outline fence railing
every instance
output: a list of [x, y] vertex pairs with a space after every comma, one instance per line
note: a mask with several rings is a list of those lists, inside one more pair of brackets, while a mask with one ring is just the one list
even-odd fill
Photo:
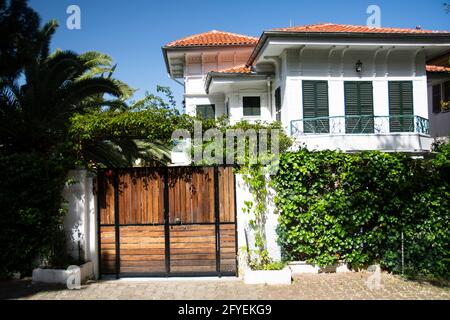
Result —
[[330, 134], [369, 134], [392, 133], [412, 133], [429, 134], [429, 120], [420, 116], [412, 115], [378, 116], [368, 115], [349, 115], [345, 116], [336, 116], [326, 117], [308, 118], [291, 121], [291, 136], [307, 135]]

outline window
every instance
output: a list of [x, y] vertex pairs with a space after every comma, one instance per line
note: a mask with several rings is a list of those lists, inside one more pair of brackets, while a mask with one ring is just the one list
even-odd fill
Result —
[[443, 102], [444, 100], [446, 102], [450, 100], [450, 81], [447, 81], [442, 84], [443, 89]]
[[215, 105], [213, 104], [209, 104], [211, 105], [198, 105], [197, 108], [197, 116], [202, 118], [205, 119], [215, 119]]
[[450, 100], [450, 81], [447, 81], [441, 84], [437, 84], [432, 87], [432, 109], [433, 113], [438, 113], [442, 112], [442, 107], [441, 103], [442, 101], [446, 102]]
[[261, 114], [261, 103], [259, 95], [254, 97], [243, 97], [243, 115], [246, 116], [260, 116]]
[[227, 99], [225, 105], [225, 112], [226, 116], [229, 116], [230, 114], [229, 103], [229, 99]]
[[282, 122], [281, 121], [281, 107], [282, 103], [281, 96], [281, 89], [282, 88], [278, 87], [275, 92], [275, 103], [276, 121]]
[[413, 109], [413, 85], [411, 81], [389, 81], [389, 113], [390, 117], [389, 121], [390, 125], [390, 132], [414, 132]]
[[[304, 133], [329, 133], [329, 112], [328, 89], [328, 81], [303, 81], [303, 129]], [[312, 120], [307, 120], [312, 118]]]
[[346, 133], [374, 133], [373, 101], [373, 93], [372, 82], [364, 82], [360, 81], [350, 82], [348, 81], [344, 83], [345, 99]]
[[437, 113], [441, 112], [441, 103], [442, 95], [441, 88], [441, 84], [437, 84], [432, 87], [432, 103], [433, 113]]

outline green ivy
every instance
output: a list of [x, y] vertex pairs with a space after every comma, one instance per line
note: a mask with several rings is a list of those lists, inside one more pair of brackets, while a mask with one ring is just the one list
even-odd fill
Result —
[[[448, 222], [450, 218], [450, 207], [449, 154], [448, 144], [440, 147], [438, 155], [432, 160], [414, 160], [403, 154], [390, 154], [378, 152], [366, 152], [352, 154], [334, 151], [312, 152], [305, 150], [283, 154], [280, 161], [280, 169], [274, 180], [274, 187], [277, 193], [275, 203], [280, 213], [278, 233], [284, 256], [288, 260], [304, 260], [324, 267], [343, 260], [354, 267], [366, 266], [373, 263], [379, 263], [387, 270], [415, 275], [430, 275], [449, 278], [449, 239]], [[405, 264], [402, 269], [402, 237], [403, 233], [404, 257]]]

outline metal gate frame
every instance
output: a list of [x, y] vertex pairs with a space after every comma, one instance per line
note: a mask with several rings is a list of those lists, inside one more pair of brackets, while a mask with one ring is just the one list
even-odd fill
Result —
[[[148, 224], [148, 226], [159, 226], [164, 225], [165, 243], [165, 272], [131, 273], [121, 273], [120, 268], [120, 226], [146, 226], [146, 224], [119, 224], [119, 171], [132, 170], [137, 168], [128, 168], [98, 169], [97, 176], [103, 174], [107, 171], [111, 171], [113, 175], [114, 199], [114, 224], [101, 224], [99, 200], [100, 195], [97, 191], [97, 226], [98, 248], [99, 279], [106, 275], [115, 275], [117, 279], [121, 278], [144, 277], [201, 277], [216, 276], [220, 277], [225, 276], [238, 276], [238, 242], [237, 219], [236, 190], [236, 176], [233, 172], [234, 195], [234, 222], [220, 222], [219, 181], [218, 177], [219, 173], [218, 168], [235, 167], [232, 165], [224, 165], [220, 166], [200, 166], [202, 167], [188, 166], [156, 167], [143, 167], [139, 169], [164, 170], [164, 224]], [[215, 225], [216, 272], [171, 272], [170, 267], [170, 226], [180, 226], [180, 224], [169, 223], [169, 169], [175, 169], [179, 168], [190, 168], [194, 169], [209, 168], [214, 168], [214, 207], [215, 219], [214, 223], [199, 223], [181, 224], [184, 225]], [[236, 255], [235, 260], [236, 268], [236, 272], [221, 272], [220, 229], [220, 225], [234, 225], [235, 235], [235, 251]], [[102, 274], [101, 235], [101, 227], [115, 226], [115, 273]]]

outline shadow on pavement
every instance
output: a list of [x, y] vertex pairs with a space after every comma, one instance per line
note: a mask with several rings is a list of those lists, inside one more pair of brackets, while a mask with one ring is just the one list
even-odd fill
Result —
[[57, 285], [34, 283], [34, 284], [28, 279], [23, 280], [4, 280], [0, 281], [0, 300], [15, 299], [21, 299], [28, 298], [36, 294], [44, 292], [63, 291], [68, 289], [63, 285]]

